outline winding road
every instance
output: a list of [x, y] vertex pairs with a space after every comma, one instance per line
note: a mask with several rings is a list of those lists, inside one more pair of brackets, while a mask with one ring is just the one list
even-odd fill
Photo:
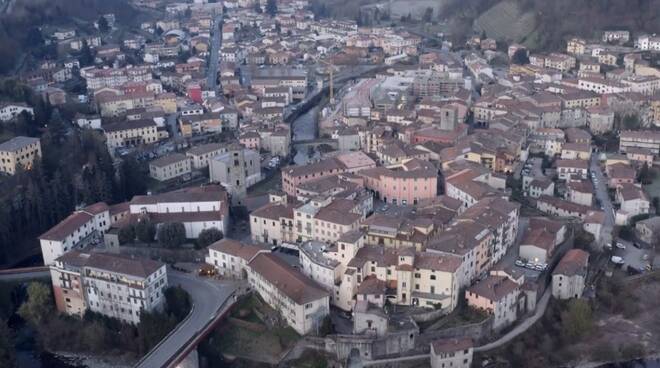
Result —
[[221, 282], [210, 279], [204, 279], [168, 269], [169, 286], [179, 285], [190, 294], [194, 306], [188, 317], [183, 321], [167, 336], [135, 365], [136, 368], [159, 368], [171, 366], [179, 358], [186, 358], [185, 349], [194, 348], [194, 341], [197, 337], [206, 333], [208, 329], [212, 327], [220, 316], [231, 306], [233, 299], [231, 298], [238, 285], [232, 282]]

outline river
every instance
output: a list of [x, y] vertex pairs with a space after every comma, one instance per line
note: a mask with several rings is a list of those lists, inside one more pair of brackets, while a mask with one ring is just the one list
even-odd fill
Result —
[[[295, 141], [304, 140], [308, 140], [317, 138], [318, 126], [318, 115], [323, 106], [323, 102], [310, 109], [293, 121], [292, 126], [293, 136], [292, 140]], [[298, 165], [306, 164], [311, 160], [319, 158], [320, 155], [318, 151], [314, 151], [310, 157], [309, 151], [305, 149], [298, 150], [294, 158], [294, 163]]]

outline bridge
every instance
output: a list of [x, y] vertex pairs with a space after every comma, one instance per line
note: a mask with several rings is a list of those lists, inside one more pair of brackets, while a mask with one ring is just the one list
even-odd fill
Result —
[[194, 362], [196, 358], [196, 347], [215, 327], [229, 312], [239, 294], [239, 284], [235, 282], [220, 282], [210, 279], [204, 279], [191, 275], [175, 271], [168, 270], [169, 285], [179, 285], [190, 294], [192, 301], [192, 309], [183, 321], [139, 361], [133, 366], [137, 368], [172, 368], [177, 367], [188, 358], [193, 361], [186, 366], [195, 366]]
[[[168, 283], [173, 286], [178, 285], [189, 293], [192, 303], [192, 308], [188, 315], [162, 340], [134, 365], [135, 368], [175, 368], [191, 357], [192, 362], [186, 364], [186, 366], [195, 366], [197, 345], [225, 318], [241, 292], [241, 282], [228, 282], [202, 278], [192, 275], [168, 269]], [[48, 266], [34, 267], [0, 270], [0, 281], [26, 281], [51, 277]]]
[[339, 149], [338, 148], [338, 141], [335, 139], [320, 138], [320, 139], [303, 140], [293, 141], [292, 144], [294, 148], [298, 150], [302, 149], [306, 147], [312, 147], [317, 148], [322, 145], [327, 145], [331, 147], [335, 150]]

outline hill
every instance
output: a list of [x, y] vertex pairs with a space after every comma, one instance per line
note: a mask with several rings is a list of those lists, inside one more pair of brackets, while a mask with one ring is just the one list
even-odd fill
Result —
[[0, 73], [6, 73], [10, 72], [21, 55], [29, 51], [40, 43], [39, 28], [45, 26], [56, 26], [71, 27], [75, 24], [97, 20], [103, 14], [114, 13], [119, 24], [132, 24], [141, 13], [129, 5], [126, 0], [11, 0], [2, 10], [0, 17]]
[[522, 42], [533, 50], [542, 50], [563, 48], [565, 40], [571, 36], [594, 37], [600, 30], [611, 28], [620, 28], [627, 29], [634, 33], [656, 33], [660, 31], [660, 0], [487, 0], [447, 0], [442, 12], [442, 17], [448, 20], [455, 42], [470, 35], [470, 28], [477, 32], [485, 32], [487, 36], [512, 42]]

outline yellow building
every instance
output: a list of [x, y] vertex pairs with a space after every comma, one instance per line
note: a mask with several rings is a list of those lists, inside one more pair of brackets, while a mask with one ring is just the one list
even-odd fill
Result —
[[0, 145], [0, 172], [2, 172], [13, 176], [16, 172], [17, 167], [21, 166], [25, 169], [31, 169], [35, 158], [41, 156], [41, 151], [40, 140], [37, 138], [19, 136], [1, 144]]
[[135, 146], [143, 144], [149, 144], [157, 142], [159, 137], [156, 123], [151, 120], [142, 119], [144, 120], [125, 121], [105, 126], [103, 128], [106, 139], [106, 143], [110, 151], [111, 151], [119, 147], [131, 146]]

